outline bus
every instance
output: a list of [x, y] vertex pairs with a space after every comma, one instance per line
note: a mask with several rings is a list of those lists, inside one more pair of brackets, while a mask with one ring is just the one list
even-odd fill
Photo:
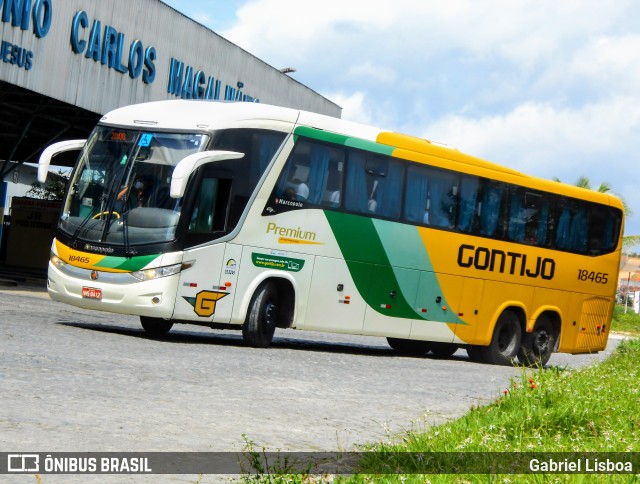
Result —
[[534, 177], [423, 139], [313, 113], [261, 104], [174, 100], [148, 103], [116, 109], [103, 117], [87, 139], [52, 144], [40, 155], [39, 179], [44, 182], [52, 157], [64, 151], [81, 150], [67, 187], [48, 266], [48, 292], [51, 299], [87, 309], [139, 316], [143, 329], [155, 336], [166, 334], [176, 322], [241, 331], [244, 343], [252, 347], [269, 347], [276, 327], [384, 337], [397, 353], [448, 357], [463, 347], [472, 361], [496, 364], [545, 365], [553, 352], [591, 353], [603, 350], [608, 340], [622, 246], [623, 206], [616, 197]]

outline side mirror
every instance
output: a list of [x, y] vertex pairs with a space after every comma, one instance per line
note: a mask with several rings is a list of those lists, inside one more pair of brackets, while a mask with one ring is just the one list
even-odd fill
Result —
[[39, 159], [38, 174], [38, 181], [42, 183], [46, 182], [50, 163], [52, 158], [56, 155], [63, 152], [77, 150], [81, 150], [84, 146], [87, 140], [69, 140], [55, 143], [47, 147], [42, 153]]
[[181, 198], [184, 194], [189, 177], [199, 166], [220, 160], [233, 159], [238, 159], [244, 157], [243, 153], [228, 151], [205, 151], [192, 154], [182, 159], [176, 166], [173, 172], [170, 188], [170, 196], [173, 198]]

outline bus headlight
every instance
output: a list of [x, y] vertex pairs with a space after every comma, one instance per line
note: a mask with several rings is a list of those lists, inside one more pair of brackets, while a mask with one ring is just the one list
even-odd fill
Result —
[[180, 263], [178, 264], [150, 269], [146, 269], [138, 271], [132, 272], [131, 273], [132, 276], [141, 281], [146, 281], [166, 277], [177, 274], [182, 270], [184, 264]]
[[67, 264], [55, 254], [51, 254], [50, 261], [56, 268], [61, 269]]

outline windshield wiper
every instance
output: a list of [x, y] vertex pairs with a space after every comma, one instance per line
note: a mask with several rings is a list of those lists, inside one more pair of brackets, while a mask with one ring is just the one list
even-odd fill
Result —
[[80, 231], [86, 226], [89, 221], [93, 220], [95, 215], [96, 215], [96, 211], [95, 207], [91, 207], [91, 211], [82, 221], [75, 230], [71, 237], [70, 246], [75, 249], [77, 248], [77, 242]]

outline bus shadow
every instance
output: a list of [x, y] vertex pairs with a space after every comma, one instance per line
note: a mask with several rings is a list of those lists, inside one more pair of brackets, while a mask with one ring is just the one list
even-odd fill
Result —
[[[175, 344], [191, 344], [238, 347], [253, 351], [258, 349], [246, 347], [238, 331], [230, 331], [226, 333], [203, 333], [186, 331], [174, 328], [167, 334], [160, 337], [152, 336], [142, 329], [126, 327], [115, 324], [106, 324], [61, 320], [56, 323], [63, 326], [105, 333], [115, 334], [152, 341]], [[285, 349], [326, 353], [333, 353], [380, 357], [437, 360], [443, 360], [432, 355], [416, 356], [399, 354], [391, 348], [384, 345], [364, 345], [352, 342], [321, 341], [308, 339], [283, 337], [276, 334], [271, 345], [267, 350]], [[463, 352], [459, 352], [444, 360], [470, 361]]]

